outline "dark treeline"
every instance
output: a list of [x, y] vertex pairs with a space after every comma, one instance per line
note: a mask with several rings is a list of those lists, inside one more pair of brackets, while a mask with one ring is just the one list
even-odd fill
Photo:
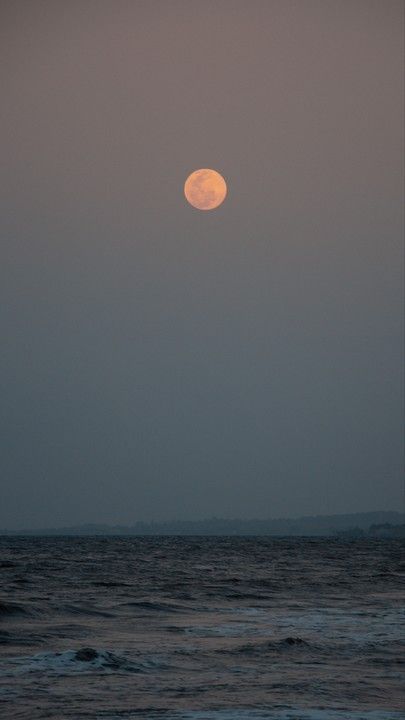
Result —
[[180, 520], [161, 522], [136, 522], [131, 526], [99, 524], [86, 524], [68, 527], [13, 531], [9, 530], [0, 531], [4, 535], [70, 535], [74, 536], [93, 535], [120, 535], [124, 536], [149, 535], [212, 535], [227, 536], [231, 535], [290, 536], [374, 536], [403, 537], [405, 528], [405, 514], [391, 511], [372, 512], [318, 516], [308, 516], [292, 519], [254, 519], [250, 520], [213, 518], [202, 520]]

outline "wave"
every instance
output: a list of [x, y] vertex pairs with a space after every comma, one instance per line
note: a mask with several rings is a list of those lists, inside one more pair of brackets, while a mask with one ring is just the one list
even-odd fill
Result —
[[192, 635], [200, 637], [239, 637], [241, 636], [263, 634], [262, 630], [245, 623], [223, 623], [225, 624], [182, 627], [169, 626], [169, 632], [182, 632], [188, 635]]
[[32, 646], [33, 642], [40, 644], [44, 643], [48, 637], [43, 633], [32, 632], [32, 630], [28, 630], [25, 632], [19, 629], [15, 629], [11, 632], [0, 630], [0, 645], [19, 646]]
[[279, 646], [280, 644], [283, 646], [289, 647], [294, 646], [309, 646], [308, 642], [299, 637], [295, 637], [289, 636], [279, 642]]
[[14, 616], [19, 615], [29, 615], [30, 613], [27, 608], [21, 605], [14, 603], [4, 602], [0, 602], [0, 617]]
[[301, 650], [321, 652], [322, 649], [300, 637], [289, 636], [279, 640], [272, 640], [256, 643], [249, 643], [233, 648], [222, 648], [216, 651], [222, 654], [243, 655], [261, 655], [277, 653], [281, 653], [293, 650]]
[[0, 645], [10, 644], [12, 641], [12, 639], [10, 633], [6, 631], [0, 630]]
[[104, 587], [108, 588], [113, 587], [131, 587], [131, 584], [123, 581], [93, 581], [91, 584], [95, 587]]
[[132, 662], [125, 658], [106, 650], [100, 650], [90, 647], [84, 647], [77, 650], [69, 650], [62, 652], [45, 652], [37, 654], [29, 658], [23, 658], [18, 662], [19, 672], [42, 672], [58, 674], [66, 674], [86, 672], [103, 671], [112, 672], [117, 671], [137, 673], [142, 671], [142, 667]]
[[186, 606], [174, 603], [161, 602], [151, 601], [132, 601], [125, 603], [125, 606], [136, 609], [143, 610], [150, 612], [159, 612], [174, 613], [187, 611], [190, 609]]
[[[261, 643], [252, 646], [253, 651], [281, 652], [293, 649], [300, 649], [304, 650], [313, 649], [318, 649], [315, 645], [311, 644], [307, 641], [300, 637], [287, 636], [283, 639]], [[251, 650], [250, 646], [245, 646], [245, 650], [247, 651]]]
[[[265, 709], [259, 710], [247, 708], [210, 710], [206, 711], [181, 711], [165, 714], [165, 720], [404, 720], [401, 712], [386, 710], [365, 710], [360, 711], [341, 709], [315, 708], [304, 709], [296, 707], [279, 708], [274, 711]], [[152, 714], [147, 716], [152, 720], [159, 716]]]
[[56, 606], [55, 609], [60, 612], [64, 612], [68, 614], [77, 615], [93, 616], [100, 617], [109, 618], [114, 617], [114, 613], [91, 606], [86, 605], [82, 604], [66, 604], [61, 606]]
[[204, 591], [204, 597], [217, 599], [238, 600], [247, 600], [251, 602], [258, 601], [256, 602], [261, 602], [265, 599], [270, 597], [270, 593], [257, 593], [232, 589], [232, 588], [221, 587], [219, 588], [208, 589]]

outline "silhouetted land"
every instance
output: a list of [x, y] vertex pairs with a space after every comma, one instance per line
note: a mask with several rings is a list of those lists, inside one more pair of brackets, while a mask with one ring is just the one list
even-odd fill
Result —
[[69, 527], [19, 530], [2, 530], [0, 534], [7, 535], [57, 535], [70, 536], [103, 535], [109, 536], [180, 535], [212, 535], [227, 536], [231, 535], [254, 536], [330, 536], [353, 537], [405, 537], [405, 514], [392, 511], [377, 511], [360, 513], [318, 516], [308, 516], [292, 519], [254, 519], [250, 520], [214, 518], [196, 521], [138, 522], [131, 526], [113, 526], [105, 524], [86, 524]]

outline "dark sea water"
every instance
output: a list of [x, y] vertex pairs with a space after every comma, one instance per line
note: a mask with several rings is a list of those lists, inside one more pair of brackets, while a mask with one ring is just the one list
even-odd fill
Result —
[[0, 716], [6, 720], [35, 720], [45, 718], [103, 719], [160, 718], [164, 720], [396, 720], [403, 718], [404, 620], [401, 590], [405, 565], [401, 540], [367, 540], [236, 538], [2, 538], [0, 545]]

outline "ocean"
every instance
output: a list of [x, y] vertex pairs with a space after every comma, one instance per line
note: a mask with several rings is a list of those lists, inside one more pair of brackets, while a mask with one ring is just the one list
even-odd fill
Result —
[[404, 542], [400, 540], [362, 539], [238, 537], [0, 537], [0, 715], [4, 720], [81, 719], [125, 720], [145, 718], [167, 720], [397, 720], [404, 717], [404, 636], [403, 583], [405, 572]]

